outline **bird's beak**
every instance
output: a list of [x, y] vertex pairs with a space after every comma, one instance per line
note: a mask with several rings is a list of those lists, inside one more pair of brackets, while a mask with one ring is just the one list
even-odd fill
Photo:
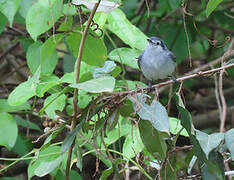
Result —
[[152, 43], [152, 40], [148, 38], [147, 37], [147, 41], [150, 43]]

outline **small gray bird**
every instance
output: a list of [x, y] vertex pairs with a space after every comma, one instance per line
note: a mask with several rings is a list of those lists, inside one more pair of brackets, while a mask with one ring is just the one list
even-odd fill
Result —
[[149, 42], [147, 43], [146, 47], [142, 53], [138, 58], [138, 65], [142, 72], [145, 77], [150, 81], [148, 86], [152, 88], [151, 83], [152, 82], [159, 79], [164, 79], [168, 77], [174, 72], [176, 64], [176, 58], [174, 54], [169, 50], [160, 38], [156, 37], [152, 37], [146, 40]]

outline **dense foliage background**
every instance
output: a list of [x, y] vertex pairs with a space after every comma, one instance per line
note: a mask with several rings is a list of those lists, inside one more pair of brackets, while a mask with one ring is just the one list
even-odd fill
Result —
[[[116, 0], [78, 0], [72, 2], [68, 0], [0, 0], [0, 146], [0, 179], [8, 180], [29, 179], [146, 179], [220, 179], [232, 179], [233, 174], [234, 142], [233, 116], [234, 108], [233, 68], [234, 46], [234, 2], [230, 0]], [[139, 70], [136, 59], [145, 47], [147, 37], [159, 36], [177, 57], [176, 84], [171, 80], [158, 81], [152, 88], [156, 91], [148, 92], [147, 82]]]

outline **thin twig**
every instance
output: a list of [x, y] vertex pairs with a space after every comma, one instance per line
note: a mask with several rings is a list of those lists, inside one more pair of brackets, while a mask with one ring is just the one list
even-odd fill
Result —
[[[77, 62], [76, 67], [76, 83], [79, 83], [80, 69], [81, 59], [83, 51], [84, 45], [88, 31], [90, 25], [92, 21], [94, 15], [99, 5], [101, 0], [98, 0], [98, 1], [95, 5], [91, 13], [87, 22], [87, 24], [82, 34], [82, 38], [81, 40], [79, 49], [78, 54], [76, 61]], [[75, 87], [74, 91], [73, 102], [73, 116], [71, 125], [72, 129], [72, 131], [75, 127], [77, 123], [76, 121], [78, 112], [77, 102], [78, 96], [78, 91]], [[71, 163], [71, 158], [72, 154], [73, 144], [69, 147], [68, 151], [68, 155], [66, 167], [66, 180], [69, 180], [70, 167]]]

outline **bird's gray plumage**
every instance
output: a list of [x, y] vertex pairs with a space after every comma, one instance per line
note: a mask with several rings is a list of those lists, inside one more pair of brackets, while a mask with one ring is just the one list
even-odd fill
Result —
[[174, 71], [176, 63], [175, 62], [176, 57], [175, 56], [166, 46], [160, 38], [156, 37], [151, 37], [148, 41], [148, 42], [145, 49], [144, 50], [138, 58], [138, 65], [144, 75], [148, 80], [153, 81], [157, 80], [158, 79], [162, 79], [166, 78], [171, 75]]

